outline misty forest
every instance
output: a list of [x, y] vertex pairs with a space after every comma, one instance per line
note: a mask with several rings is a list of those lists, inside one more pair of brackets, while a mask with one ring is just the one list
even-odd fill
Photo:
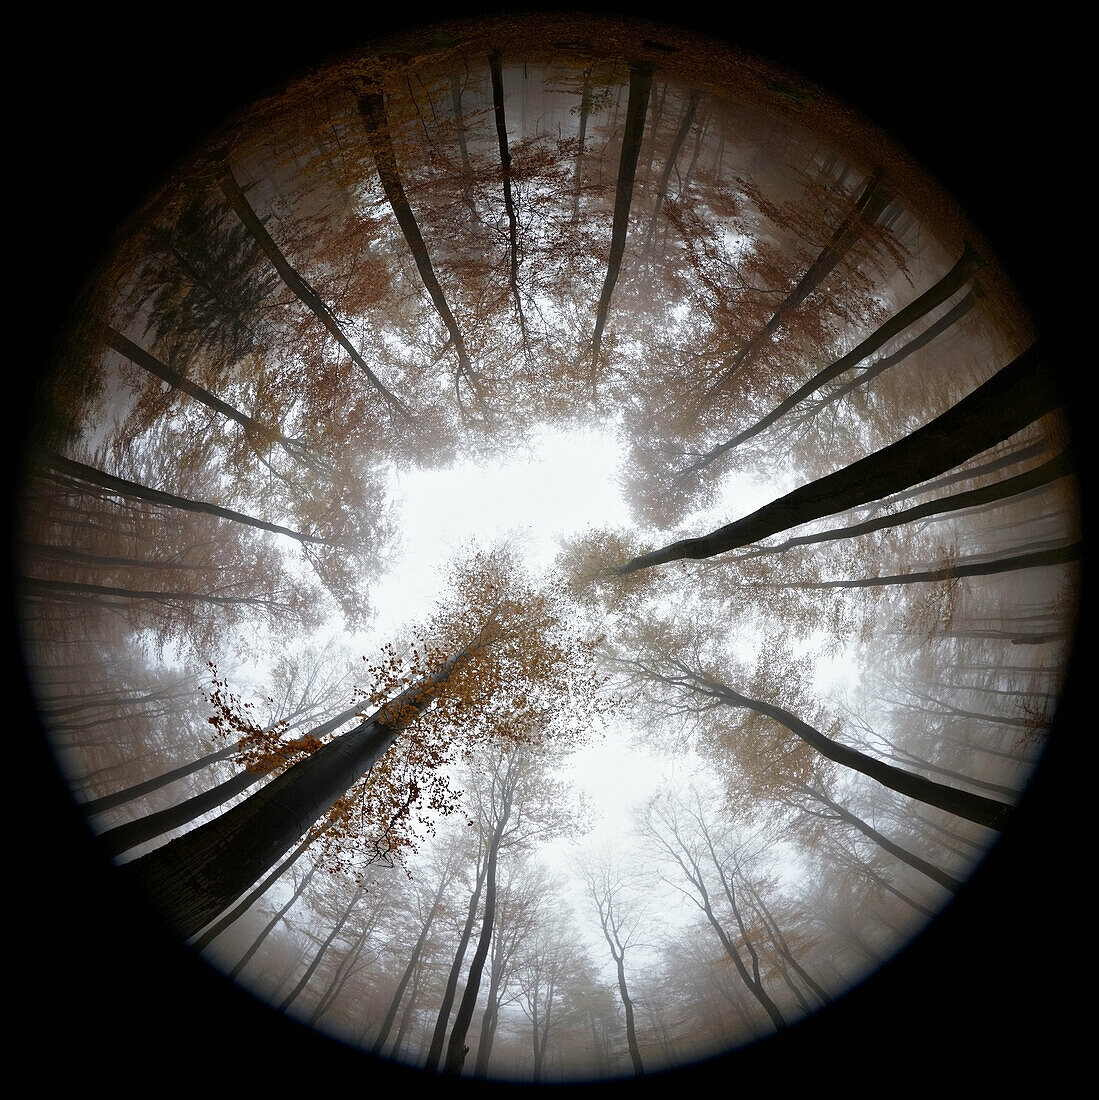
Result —
[[627, 1078], [693, 1062], [792, 1028], [887, 962], [955, 897], [1009, 822], [1046, 745], [1074, 633], [1082, 536], [1069, 436], [1050, 365], [1023, 305], [976, 229], [903, 154], [818, 90], [721, 45], [649, 25], [532, 17], [453, 25], [355, 50], [255, 101], [189, 154], [123, 230], [84, 293], [55, 367], [40, 385], [24, 460], [16, 564], [23, 657], [52, 752], [100, 845], [174, 932], [231, 980], [297, 1021], [369, 1054], [441, 1074], [537, 1082]]

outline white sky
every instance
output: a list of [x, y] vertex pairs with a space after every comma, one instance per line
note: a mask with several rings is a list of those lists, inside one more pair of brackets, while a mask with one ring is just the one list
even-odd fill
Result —
[[630, 514], [618, 491], [616, 477], [619, 449], [615, 433], [546, 431], [529, 456], [501, 465], [486, 466], [464, 461], [444, 470], [401, 471], [393, 480], [390, 491], [400, 503], [401, 544], [390, 571], [371, 592], [377, 615], [375, 629], [383, 635], [406, 618], [411, 607], [418, 613], [431, 606], [444, 585], [446, 564], [460, 546], [475, 538], [485, 545], [512, 532], [520, 535], [527, 560], [535, 571], [549, 565], [558, 553], [558, 535], [575, 533], [589, 526], [614, 526], [630, 524]]

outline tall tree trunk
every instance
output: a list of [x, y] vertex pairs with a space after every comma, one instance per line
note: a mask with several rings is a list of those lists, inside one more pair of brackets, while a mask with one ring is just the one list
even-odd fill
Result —
[[126, 871], [154, 906], [184, 939], [192, 935], [229, 906], [325, 814], [339, 798], [373, 766], [459, 665], [465, 662], [480, 642], [480, 637], [449, 658], [435, 673], [414, 684], [350, 731], [329, 742], [311, 756], [292, 765], [264, 787], [216, 819], [127, 864]]
[[876, 222], [891, 201], [891, 195], [882, 185], [880, 172], [875, 172], [867, 181], [848, 215], [836, 229], [830, 241], [821, 251], [793, 289], [781, 303], [766, 323], [733, 358], [730, 364], [702, 396], [699, 407], [705, 407], [724, 389], [758, 347], [768, 340], [795, 310], [818, 288], [861, 236], [864, 227]]
[[851, 369], [950, 297], [963, 286], [981, 264], [978, 255], [967, 245], [954, 267], [934, 285], [882, 325], [850, 351], [820, 371], [758, 421], [729, 440], [711, 449], [684, 471], [681, 478], [697, 473], [729, 451], [764, 431], [791, 410], [836, 377]]
[[38, 457], [46, 467], [107, 492], [165, 507], [214, 516], [273, 533], [285, 535], [304, 544], [332, 546], [337, 545], [330, 540], [306, 534], [216, 505], [179, 496], [112, 475], [83, 463], [52, 453], [40, 453]]
[[85, 802], [80, 807], [87, 816], [94, 816], [149, 794], [191, 774], [230, 757], [238, 751], [236, 745], [229, 745], [224, 748], [208, 754], [188, 764], [182, 765], [153, 778], [108, 795]]
[[624, 1007], [627, 1040], [627, 1044], [635, 1076], [641, 1076], [645, 1072], [637, 1040], [635, 1018], [633, 1003], [628, 991], [624, 967], [624, 959], [621, 952], [617, 953], [612, 952], [616, 966], [616, 973], [620, 996]]
[[484, 400], [478, 376], [472, 366], [463, 336], [438, 281], [425, 243], [403, 187], [393, 148], [384, 99], [380, 92], [365, 90], [357, 101], [383, 189], [410, 251], [424, 286], [435, 308], [445, 325], [458, 357], [460, 375], [466, 378], [475, 396], [477, 404], [484, 410]]
[[461, 1072], [468, 1049], [466, 1041], [469, 1026], [473, 1017], [485, 962], [487, 958], [495, 921], [498, 859], [500, 846], [510, 815], [513, 794], [510, 790], [505, 793], [498, 823], [493, 832], [489, 847], [485, 883], [485, 899], [479, 938], [467, 977], [466, 984], [451, 1033], [443, 1069], [447, 1073], [456, 1075]]
[[407, 407], [384, 384], [371, 369], [343, 331], [330, 309], [290, 264], [269, 234], [234, 177], [228, 165], [225, 165], [219, 182], [227, 200], [242, 223], [252, 235], [286, 285], [313, 314], [349, 356], [357, 368], [364, 373], [371, 385], [406, 424], [418, 431], [418, 425]]
[[447, 1029], [465, 954], [472, 933], [480, 898], [488, 868], [488, 855], [486, 851], [484, 863], [479, 866], [474, 888], [471, 894], [466, 916], [437, 1017], [424, 1067], [428, 1071], [435, 1071], [442, 1056]]
[[253, 942], [229, 972], [228, 977], [232, 980], [241, 972], [252, 958], [269, 935], [290, 910], [307, 888], [320, 865], [320, 861], [316, 861], [302, 878], [291, 897], [276, 913], [258, 935]]
[[961, 888], [962, 883], [938, 867], [908, 851], [885, 836], [866, 822], [841, 806], [822, 792], [806, 785], [801, 789], [816, 801], [825, 806], [846, 823], [852, 826], [894, 857], [930, 878], [951, 892], [956, 892]]
[[319, 965], [323, 957], [349, 918], [356, 904], [364, 891], [364, 887], [359, 886], [355, 891], [347, 905], [337, 920], [334, 926], [319, 948], [302, 976], [293, 988], [284, 998], [278, 1007], [281, 1011], [285, 1011], [304, 989]]
[[623, 575], [674, 560], [706, 558], [753, 543], [777, 532], [861, 505], [919, 483], [955, 467], [1004, 440], [1057, 407], [1059, 402], [1051, 372], [1037, 345], [1032, 347], [940, 416], [900, 440], [833, 473], [802, 486], [749, 515], [704, 536], [680, 540], [609, 569], [612, 574]]
[[693, 123], [701, 95], [698, 90], [692, 90], [666, 160], [663, 172], [658, 187], [656, 199], [645, 241], [644, 249], [647, 259], [650, 252], [656, 228], [667, 192], [671, 174], [675, 167], [676, 160]]
[[[173, 806], [103, 832], [98, 836], [110, 855], [116, 856], [138, 845], [179, 827], [220, 806], [233, 797], [266, 777], [267, 772], [244, 770], [212, 788]], [[356, 706], [347, 709], [310, 730], [308, 736], [319, 739], [339, 728], [358, 714], [361, 709]]]
[[835, 528], [818, 533], [790, 538], [779, 544], [747, 551], [742, 557], [747, 558], [783, 552], [794, 547], [859, 536], [891, 527], [900, 526], [929, 517], [935, 517], [993, 502], [1004, 501], [1075, 473], [1068, 452], [1064, 451], [1053, 458], [1023, 473], [985, 486], [940, 498], [915, 506], [846, 527]]
[[716, 698], [733, 707], [748, 709], [773, 719], [827, 759], [864, 775], [894, 791], [993, 829], [1002, 829], [1013, 811], [1011, 805], [934, 781], [896, 767], [835, 741], [783, 708], [741, 695], [723, 684], [692, 676], [692, 690]]
[[445, 868], [418, 937], [409, 955], [407, 964], [395, 990], [385, 1017], [373, 1044], [371, 1052], [375, 1055], [381, 1054], [396, 1016], [405, 991], [418, 964], [443, 896], [451, 880], [449, 871]]
[[304, 454], [300, 446], [277, 430], [263, 425], [163, 363], [148, 351], [133, 342], [113, 328], [105, 325], [103, 329], [104, 338], [109, 346], [138, 366], [221, 415], [243, 427], [248, 438], [256, 444], [257, 450], [262, 452], [262, 443], [273, 442], [281, 447], [296, 460], [304, 460]]
[[620, 270], [625, 247], [634, 182], [643, 136], [646, 112], [654, 68], [650, 62], [630, 64], [629, 97], [617, 179], [610, 248], [605, 279], [598, 303], [591, 349], [592, 361], [592, 390], [594, 396], [597, 380], [601, 343], [613, 292]]
[[511, 158], [508, 146], [508, 137], [505, 117], [501, 51], [494, 47], [488, 53], [489, 60], [495, 122], [500, 158], [505, 208], [508, 220], [509, 260], [509, 284], [520, 325], [524, 350], [529, 359], [530, 353], [526, 321], [518, 283], [518, 223], [512, 188]]

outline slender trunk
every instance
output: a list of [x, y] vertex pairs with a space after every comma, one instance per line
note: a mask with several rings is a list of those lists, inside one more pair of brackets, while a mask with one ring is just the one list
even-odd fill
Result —
[[326, 990], [308, 1017], [307, 1023], [313, 1027], [328, 1012], [352, 974], [362, 968], [355, 965], [362, 953], [368, 936], [373, 932], [378, 920], [377, 910], [371, 920], [364, 924], [351, 948], [341, 954], [339, 965]]
[[701, 95], [697, 89], [691, 92], [678, 129], [673, 140], [658, 187], [654, 209], [646, 236], [644, 249], [647, 258], [651, 248], [657, 224], [667, 192], [671, 174], [675, 167], [676, 160], [693, 123]]
[[530, 353], [526, 322], [518, 284], [518, 221], [512, 190], [511, 158], [508, 146], [508, 137], [505, 117], [501, 51], [496, 47], [489, 51], [489, 60], [495, 122], [501, 165], [501, 171], [505, 208], [508, 220], [509, 260], [509, 284], [520, 325], [524, 349], [529, 358]]
[[916, 583], [933, 583], [958, 577], [994, 575], [1011, 571], [1067, 564], [1081, 559], [1084, 543], [1080, 540], [1036, 552], [1016, 554], [994, 560], [968, 561], [962, 560], [937, 569], [877, 577], [795, 583], [789, 586], [807, 589], [867, 588]]
[[284, 1012], [289, 1006], [302, 992], [319, 965], [323, 957], [340, 932], [350, 916], [363, 891], [363, 887], [359, 887], [352, 896], [350, 901], [337, 920], [334, 926], [315, 954], [312, 960], [302, 976], [294, 987], [277, 1007]]
[[229, 979], [234, 979], [244, 969], [268, 936], [294, 905], [307, 888], [320, 865], [319, 861], [314, 863], [303, 877], [290, 898], [278, 911], [258, 935], [228, 974]]
[[946, 412], [904, 438], [829, 475], [810, 482], [749, 515], [704, 536], [680, 540], [611, 568], [610, 573], [621, 575], [682, 558], [701, 559], [742, 547], [786, 529], [864, 504], [919, 483], [955, 467], [1004, 440], [1057, 407], [1058, 399], [1049, 367], [1037, 346], [1033, 346]]
[[344, 793], [368, 771], [445, 682], [454, 669], [468, 659], [480, 637], [447, 660], [435, 673], [410, 687], [351, 730], [323, 746], [320, 750], [291, 766], [257, 792], [214, 820], [127, 864], [126, 871], [183, 939], [191, 936], [230, 905], [320, 819]]
[[450, 874], [444, 871], [421, 930], [409, 956], [407, 964], [395, 990], [388, 1009], [372, 1048], [373, 1055], [380, 1055], [396, 1017], [404, 993], [418, 964], [441, 901], [446, 889], [450, 882]]
[[466, 950], [471, 937], [480, 898], [488, 868], [487, 852], [485, 862], [480, 868], [470, 900], [465, 921], [451, 968], [436, 1021], [424, 1068], [428, 1071], [435, 1071], [442, 1056], [447, 1027]]
[[98, 469], [53, 453], [41, 453], [40, 458], [47, 467], [112, 494], [196, 513], [210, 515], [269, 532], [285, 535], [304, 544], [332, 546], [337, 545], [330, 540], [305, 534], [209, 503], [198, 501], [148, 487], [107, 473]]
[[383, 399], [407, 424], [417, 429], [416, 422], [407, 408], [384, 384], [371, 369], [343, 331], [332, 312], [315, 291], [292, 266], [278, 247], [249, 203], [227, 164], [219, 182], [227, 200], [242, 223], [253, 237], [285, 284], [313, 314], [349, 356], [357, 368], [364, 373], [370, 383]]
[[178, 590], [136, 589], [83, 582], [69, 581], [20, 576], [15, 579], [28, 594], [55, 593], [61, 596], [84, 597], [116, 597], [120, 599], [142, 601], [211, 604], [218, 606], [252, 606], [271, 609], [274, 605], [269, 597], [257, 596], [222, 596]]
[[114, 793], [83, 803], [81, 809], [89, 816], [94, 816], [149, 794], [191, 774], [230, 757], [236, 753], [237, 748], [234, 744], [208, 754], [195, 761], [178, 767], [149, 780], [136, 784]]
[[489, 848], [485, 881], [485, 900], [479, 937], [467, 977], [466, 984], [451, 1033], [443, 1069], [447, 1073], [456, 1075], [461, 1072], [468, 1049], [465, 1042], [476, 1004], [485, 962], [487, 958], [495, 921], [498, 855], [501, 842], [511, 811], [511, 793], [507, 792], [500, 814], [500, 819], [493, 833]]
[[858, 772], [894, 791], [993, 829], [1002, 829], [1014, 809], [1011, 805], [942, 784], [896, 767], [835, 741], [781, 707], [746, 697], [719, 683], [694, 677], [696, 687], [692, 689], [719, 699], [730, 706], [748, 709], [770, 717], [829, 760]]
[[585, 152], [587, 126], [591, 108], [591, 87], [590, 69], [584, 72], [579, 109], [578, 141], [574, 169], [573, 184], [572, 223], [576, 224], [579, 220], [579, 204], [583, 178], [583, 159]]
[[424, 286], [435, 308], [445, 325], [458, 357], [459, 373], [467, 379], [479, 405], [484, 405], [479, 378], [473, 369], [463, 337], [436, 276], [427, 248], [403, 187], [392, 144], [383, 94], [367, 90], [358, 98], [358, 105], [383, 189], [410, 251]]
[[702, 396], [699, 407], [705, 407], [725, 388], [759, 346], [766, 342], [813, 291], [817, 289], [860, 237], [863, 228], [879, 219], [892, 198], [881, 183], [880, 173], [875, 173], [866, 183], [850, 212], [790, 293], [778, 307], [767, 322], [739, 351], [728, 366]]
[[814, 416], [829, 406], [840, 400], [853, 390], [861, 387], [929, 344], [956, 324], [971, 311], [973, 307], [982, 296], [980, 285], [974, 282], [973, 287], [952, 307], [936, 321], [891, 354], [881, 357], [859, 374], [834, 390], [823, 396], [811, 407], [810, 414]]
[[652, 82], [653, 68], [652, 63], [635, 63], [630, 65], [629, 97], [618, 172], [610, 247], [605, 278], [596, 312], [596, 319], [592, 341], [592, 389], [594, 395], [597, 379], [601, 343], [614, 288], [618, 278], [625, 247], [634, 182], [644, 129], [647, 105]]
[[301, 449], [293, 440], [289, 440], [276, 429], [268, 428], [166, 365], [149, 352], [133, 342], [113, 328], [105, 325], [103, 330], [106, 343], [136, 365], [223, 416], [241, 425], [251, 440], [275, 442], [296, 459], [302, 459]]
[[633, 1004], [628, 992], [624, 967], [624, 960], [622, 952], [614, 953], [614, 958], [620, 995], [624, 1007], [627, 1041], [628, 1048], [635, 1075], [640, 1076], [645, 1072], [637, 1041], [635, 1020]]
[[713, 448], [685, 470], [681, 477], [698, 472], [729, 451], [764, 431], [803, 401], [832, 380], [852, 368], [957, 292], [980, 266], [978, 255], [967, 245], [960, 258], [948, 274], [882, 325], [850, 351], [816, 374], [758, 421], [729, 440]]
[[805, 785], [804, 791], [812, 798], [828, 808], [843, 821], [852, 826], [887, 852], [904, 863], [930, 878], [951, 892], [956, 892], [961, 888], [962, 883], [938, 867], [908, 851], [892, 841], [861, 819], [835, 802], [822, 792]]

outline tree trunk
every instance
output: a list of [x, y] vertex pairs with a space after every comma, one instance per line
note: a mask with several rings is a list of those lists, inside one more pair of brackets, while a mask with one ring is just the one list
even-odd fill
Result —
[[484, 966], [488, 954], [495, 921], [498, 858], [500, 845], [510, 815], [512, 795], [510, 791], [505, 794], [498, 822], [492, 836], [489, 848], [485, 881], [485, 899], [480, 934], [467, 977], [467, 981], [451, 1033], [443, 1072], [456, 1075], [461, 1072], [468, 1049], [465, 1041], [474, 1013]]
[[442, 1056], [447, 1027], [466, 950], [471, 937], [477, 909], [488, 868], [487, 852], [485, 863], [481, 866], [471, 895], [466, 917], [453, 962], [451, 966], [424, 1067], [428, 1071], [435, 1071]]
[[209, 503], [194, 500], [151, 488], [104, 472], [98, 469], [53, 453], [40, 453], [39, 457], [45, 466], [107, 492], [165, 507], [169, 507], [225, 519], [261, 530], [284, 535], [304, 544], [335, 546], [331, 540], [305, 534]]
[[203, 825], [126, 865], [126, 872], [182, 938], [190, 937], [226, 908], [279, 859], [380, 758], [454, 670], [470, 656], [476, 642], [472, 642], [446, 661], [433, 676], [426, 677], [349, 731], [284, 771], [266, 786], [213, 821]]
[[963, 884], [938, 867], [906, 850], [886, 837], [860, 818], [836, 803], [822, 792], [806, 786], [804, 792], [832, 811], [843, 821], [852, 826], [883, 849], [904, 863], [927, 876], [951, 892], [957, 892]]
[[777, 532], [861, 505], [912, 486], [955, 467], [1004, 440], [1057, 407], [1059, 401], [1049, 366], [1035, 345], [947, 411], [904, 438], [833, 473], [808, 483], [751, 514], [704, 536], [681, 540], [634, 558], [608, 572], [623, 575], [674, 560], [706, 558], [753, 543]]
[[942, 784], [896, 767], [837, 742], [782, 708], [762, 701], [748, 698], [719, 683], [696, 678], [697, 691], [719, 699], [731, 706], [748, 709], [770, 717], [829, 760], [858, 772], [894, 791], [993, 829], [1002, 829], [1014, 809], [1011, 805]]
[[349, 918], [364, 889], [363, 887], [358, 887], [332, 929], [315, 954], [307, 969], [292, 990], [286, 996], [278, 1006], [280, 1011], [285, 1011], [289, 1006], [302, 992], [319, 965], [323, 957]]
[[734, 437], [709, 451], [682, 473], [683, 478], [708, 466], [722, 455], [764, 431], [788, 412], [832, 380], [852, 368], [957, 292], [980, 266], [980, 260], [968, 244], [954, 267], [933, 286], [896, 314], [850, 351], [816, 374], [757, 422]]
[[282, 918], [286, 915], [306, 889], [320, 865], [319, 861], [314, 863], [303, 877], [291, 897], [277, 912], [259, 934], [228, 974], [229, 979], [233, 979], [241, 972]]
[[94, 816], [151, 793], [208, 766], [226, 759], [235, 754], [238, 749], [234, 744], [201, 757], [195, 761], [178, 767], [149, 780], [131, 786], [111, 794], [85, 802], [80, 807], [87, 816]]
[[378, 378], [342, 330], [329, 308], [290, 264], [269, 234], [226, 164], [219, 182], [227, 200], [242, 223], [252, 235], [286, 285], [325, 327], [387, 404], [409, 425], [418, 430], [416, 423], [408, 409]]
[[702, 397], [700, 406], [704, 407], [725, 388], [756, 348], [769, 339], [804, 300], [819, 287], [855, 242], [859, 239], [861, 226], [871, 224], [879, 218], [891, 201], [891, 197], [881, 184], [880, 173], [875, 173], [866, 183], [848, 216], [834, 232], [830, 241], [821, 251], [794, 288], [778, 307], [767, 322], [734, 357], [730, 364]]
[[528, 333], [518, 283], [518, 227], [516, 210], [512, 190], [511, 158], [508, 146], [508, 137], [505, 117], [501, 51], [496, 47], [489, 51], [489, 60], [495, 122], [501, 165], [501, 171], [505, 208], [508, 220], [509, 260], [509, 284], [520, 325], [524, 349], [529, 358]]
[[634, 182], [644, 129], [647, 106], [653, 75], [653, 65], [647, 62], [630, 64], [629, 94], [616, 189], [610, 248], [605, 278], [597, 308], [592, 344], [592, 389], [594, 395], [597, 378], [601, 342], [614, 288], [618, 278], [625, 247]]
[[243, 427], [249, 439], [256, 442], [269, 441], [276, 443], [296, 459], [302, 459], [302, 453], [295, 443], [284, 436], [277, 430], [262, 425], [249, 416], [170, 368], [150, 353], [133, 342], [113, 328], [105, 325], [103, 329], [105, 342], [112, 348], [138, 366], [221, 415]]
[[1074, 473], [1072, 462], [1067, 452], [1062, 452], [1053, 458], [1023, 473], [986, 486], [955, 494], [847, 527], [836, 528], [813, 534], [791, 538], [780, 544], [750, 551], [742, 556], [746, 558], [787, 551], [794, 547], [859, 536], [880, 530], [910, 523], [930, 516], [935, 517], [992, 502], [998, 502], [1032, 490]]
[[444, 870], [423, 926], [409, 956], [407, 964], [397, 986], [372, 1048], [372, 1053], [377, 1056], [381, 1054], [396, 1016], [405, 991], [418, 964], [439, 906], [446, 889], [450, 882], [450, 875]]
[[635, 1075], [640, 1076], [645, 1072], [637, 1041], [633, 1004], [628, 992], [624, 968], [624, 960], [621, 952], [614, 954], [618, 984], [625, 1014], [626, 1031], [628, 1048]]
[[933, 583], [958, 577], [991, 575], [1025, 569], [1067, 564], [1081, 559], [1083, 552], [1083, 541], [1077, 541], [1035, 552], [1015, 554], [1000, 559], [972, 561], [961, 560], [940, 568], [903, 574], [864, 578], [797, 583], [789, 586], [808, 589], [869, 588], [914, 583]]
[[392, 143], [383, 95], [378, 92], [366, 91], [358, 98], [358, 105], [383, 189], [413, 258], [422, 281], [435, 308], [446, 327], [458, 357], [459, 373], [467, 379], [479, 405], [483, 407], [483, 398], [478, 377], [472, 366], [463, 336], [451, 311], [433, 268], [427, 248], [403, 187]]

